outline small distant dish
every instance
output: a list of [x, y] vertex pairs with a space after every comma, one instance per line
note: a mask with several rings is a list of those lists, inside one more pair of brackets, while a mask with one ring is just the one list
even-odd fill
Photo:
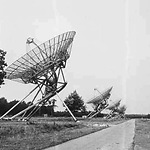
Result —
[[92, 104], [94, 109], [94, 111], [92, 111], [88, 114], [87, 118], [92, 118], [103, 111], [108, 105], [108, 100], [111, 95], [111, 93], [109, 92], [111, 92], [113, 87], [110, 87], [110, 88], [101, 93], [97, 90], [99, 89], [93, 89], [96, 90], [99, 92], [99, 96], [93, 98], [88, 101], [87, 104]]

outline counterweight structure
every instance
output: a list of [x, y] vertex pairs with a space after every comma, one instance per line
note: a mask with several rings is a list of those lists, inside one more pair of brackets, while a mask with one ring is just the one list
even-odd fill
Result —
[[[26, 84], [30, 83], [36, 85], [34, 89], [24, 98], [21, 100], [14, 106], [9, 110], [2, 116], [1, 115], [0, 119], [2, 119], [13, 109], [17, 106], [23, 101], [30, 95], [34, 92], [36, 91], [36, 93], [34, 97], [31, 102], [31, 105], [27, 108], [23, 110], [15, 115], [9, 118], [9, 119], [13, 119], [17, 117], [18, 116], [22, 115], [22, 119], [29, 120], [38, 109], [48, 101], [55, 95], [56, 95], [65, 87], [67, 83], [64, 75], [63, 70], [66, 66], [67, 61], [70, 56], [73, 40], [76, 33], [75, 31], [69, 31], [51, 39], [40, 45], [37, 45], [32, 38], [28, 38], [26, 43], [29, 44], [34, 44], [36, 48], [34, 48], [23, 56], [10, 65], [5, 71], [6, 71], [6, 79], [8, 79], [12, 80]], [[36, 100], [36, 99], [40, 93], [42, 95], [40, 100]], [[67, 108], [70, 113], [76, 122], [76, 118], [73, 115], [69, 110], [68, 108]], [[29, 110], [30, 110], [30, 114], [26, 115], [24, 114]], [[67, 107], [65, 104], [63, 106]]]

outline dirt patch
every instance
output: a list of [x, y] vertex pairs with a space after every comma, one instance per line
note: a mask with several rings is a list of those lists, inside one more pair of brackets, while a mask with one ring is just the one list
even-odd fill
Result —
[[150, 120], [146, 119], [137, 119], [135, 123], [135, 131], [134, 146], [134, 150], [149, 150], [150, 148]]

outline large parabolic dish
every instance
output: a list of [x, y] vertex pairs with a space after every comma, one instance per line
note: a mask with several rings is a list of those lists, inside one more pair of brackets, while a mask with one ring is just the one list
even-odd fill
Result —
[[[53, 38], [53, 39], [49, 40], [41, 45], [37, 45], [32, 38], [28, 38], [27, 43], [28, 44], [33, 44], [37, 47], [34, 48], [23, 56], [10, 65], [5, 71], [6, 71], [6, 79], [8, 79], [27, 84], [29, 83], [36, 84], [36, 86], [26, 97], [21, 100], [9, 110], [2, 116], [1, 115], [0, 119], [2, 119], [18, 105], [23, 101], [30, 95], [35, 91], [37, 91], [34, 97], [31, 102], [32, 105], [13, 116], [9, 119], [17, 118], [15, 117], [19, 116], [24, 113], [25, 114], [29, 109], [33, 109], [30, 114], [25, 118], [29, 118], [28, 119], [41, 107], [39, 106], [45, 105], [47, 101], [50, 101], [50, 98], [57, 94], [66, 86], [67, 82], [65, 81], [65, 77], [63, 72], [63, 68], [65, 68], [67, 59], [70, 57], [71, 50], [74, 37], [76, 33], [75, 31], [69, 31]], [[69, 112], [73, 117], [76, 122], [75, 118], [67, 106], [64, 103], [64, 105]], [[39, 94], [42, 94], [42, 96], [36, 103], [35, 101]], [[25, 116], [24, 114], [22, 118]]]
[[71, 31], [62, 34], [54, 38], [49, 40], [33, 49], [27, 53], [22, 57], [17, 60], [13, 63], [5, 70], [6, 72], [6, 79], [8, 79], [20, 82], [27, 84], [28, 83], [37, 83], [36, 81], [37, 77], [38, 79], [45, 75], [45, 72], [46, 74], [47, 70], [51, 70], [53, 67], [57, 67], [56, 63], [57, 64], [58, 64], [62, 62], [66, 62], [66, 61], [70, 56], [71, 49], [74, 36], [75, 36], [75, 31]]

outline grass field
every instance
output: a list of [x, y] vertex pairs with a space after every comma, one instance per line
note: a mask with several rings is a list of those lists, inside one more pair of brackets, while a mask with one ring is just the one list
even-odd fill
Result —
[[80, 122], [75, 122], [70, 118], [33, 118], [33, 119], [32, 123], [12, 121], [14, 122], [6, 121], [1, 121], [0, 124], [0, 149], [5, 150], [38, 150], [42, 149], [62, 143], [72, 139], [98, 131], [106, 128], [109, 127], [104, 125], [104, 124], [111, 125], [120, 123], [125, 120], [109, 121], [99, 118], [94, 118], [90, 120], [81, 120], [81, 118], [79, 118]]
[[135, 133], [134, 146], [134, 150], [150, 150], [150, 120], [144, 119], [137, 119], [135, 123]]

